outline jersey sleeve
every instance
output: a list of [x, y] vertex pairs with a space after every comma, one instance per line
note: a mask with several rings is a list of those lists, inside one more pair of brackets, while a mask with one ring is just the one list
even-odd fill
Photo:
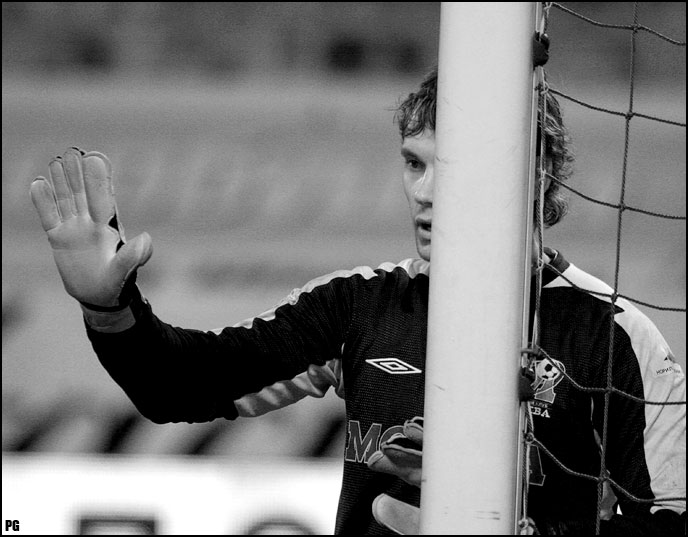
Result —
[[233, 419], [239, 416], [255, 416], [296, 401], [306, 396], [322, 396], [330, 385], [337, 385], [341, 369], [333, 360], [338, 358], [350, 324], [354, 299], [355, 279], [347, 274], [333, 273], [295, 290], [274, 308], [234, 326], [212, 331], [185, 329], [165, 323], [155, 315], [149, 302], [138, 293], [130, 305], [130, 321], [125, 323], [126, 329], [113, 331], [99, 326], [94, 328], [95, 320], [86, 316], [87, 334], [101, 364], [125, 392], [142, 414], [157, 423], [180, 422], [204, 422], [219, 418]]
[[[630, 303], [623, 301], [620, 311], [615, 315], [612, 380], [615, 391], [609, 396], [606, 420], [608, 426], [606, 464], [612, 479], [626, 491], [637, 498], [650, 501], [638, 502], [619, 490], [615, 490], [621, 509], [622, 517], [617, 516], [608, 522], [610, 526], [627, 524], [634, 520], [650, 529], [657, 524], [671, 522], [673, 515], [662, 511], [671, 511], [677, 515], [685, 512], [686, 480], [686, 391], [685, 376], [680, 366], [676, 363], [668, 345], [654, 324]], [[593, 420], [596, 429], [601, 436], [605, 419], [605, 399], [601, 395], [594, 398]], [[605, 386], [606, 371], [600, 371], [599, 385]]]

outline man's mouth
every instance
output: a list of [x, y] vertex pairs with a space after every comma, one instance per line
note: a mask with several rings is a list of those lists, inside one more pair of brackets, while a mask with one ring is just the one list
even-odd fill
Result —
[[418, 230], [419, 236], [425, 240], [429, 240], [431, 234], [432, 224], [430, 220], [426, 220], [418, 219], [416, 223]]

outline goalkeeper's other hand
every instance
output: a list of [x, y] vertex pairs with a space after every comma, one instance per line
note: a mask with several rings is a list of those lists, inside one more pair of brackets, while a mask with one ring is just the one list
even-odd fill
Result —
[[[370, 469], [388, 474], [395, 475], [410, 484], [420, 487], [422, 462], [423, 426], [423, 417], [416, 417], [405, 422], [402, 433], [397, 433], [381, 444], [380, 449], [372, 454], [367, 464]], [[404, 535], [413, 535], [418, 534], [420, 512], [418, 508], [396, 499], [386, 494], [381, 494], [373, 501], [372, 512], [377, 522], [397, 533]]]
[[395, 475], [410, 484], [420, 487], [421, 479], [423, 428], [423, 417], [415, 417], [404, 423], [402, 433], [396, 433], [380, 445], [380, 449], [372, 454], [367, 464], [369, 468], [376, 471]]
[[31, 197], [52, 248], [55, 261], [67, 293], [85, 305], [108, 309], [127, 306], [120, 302], [120, 296], [127, 281], [133, 279], [136, 269], [146, 263], [152, 254], [152, 243], [149, 234], [143, 233], [127, 243], [118, 217], [112, 182], [112, 169], [107, 156], [97, 152], [84, 152], [76, 148], [71, 148], [61, 157], [54, 158], [49, 164], [50, 180], [38, 176], [32, 183], [30, 189]]
[[[368, 465], [371, 469], [394, 475], [413, 485], [420, 486], [421, 478], [423, 434], [423, 417], [416, 417], [404, 423], [403, 432], [394, 435], [380, 446], [380, 450], [374, 453], [369, 460]], [[405, 535], [419, 535], [420, 509], [390, 496], [386, 494], [379, 494], [372, 503], [372, 512], [377, 522], [398, 534]], [[529, 519], [529, 523], [522, 527], [519, 535], [533, 535], [534, 524]]]

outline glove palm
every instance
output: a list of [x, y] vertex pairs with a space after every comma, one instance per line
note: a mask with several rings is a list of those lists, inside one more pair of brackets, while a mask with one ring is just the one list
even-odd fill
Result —
[[145, 232], [126, 244], [118, 218], [112, 183], [111, 164], [106, 156], [96, 152], [83, 153], [75, 149], [69, 149], [63, 156], [53, 159], [49, 164], [50, 181], [40, 176], [31, 185], [31, 197], [52, 248], [54, 259], [66, 290], [73, 297], [85, 304], [107, 308], [120, 306], [119, 298], [125, 284], [137, 268], [146, 263], [152, 254], [152, 243], [149, 235]]

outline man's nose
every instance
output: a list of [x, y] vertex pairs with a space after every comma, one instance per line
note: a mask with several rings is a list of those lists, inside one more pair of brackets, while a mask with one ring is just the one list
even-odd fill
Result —
[[414, 194], [415, 201], [420, 204], [427, 205], [431, 205], [433, 201], [434, 175], [434, 167], [428, 166], [423, 175], [417, 182]]

